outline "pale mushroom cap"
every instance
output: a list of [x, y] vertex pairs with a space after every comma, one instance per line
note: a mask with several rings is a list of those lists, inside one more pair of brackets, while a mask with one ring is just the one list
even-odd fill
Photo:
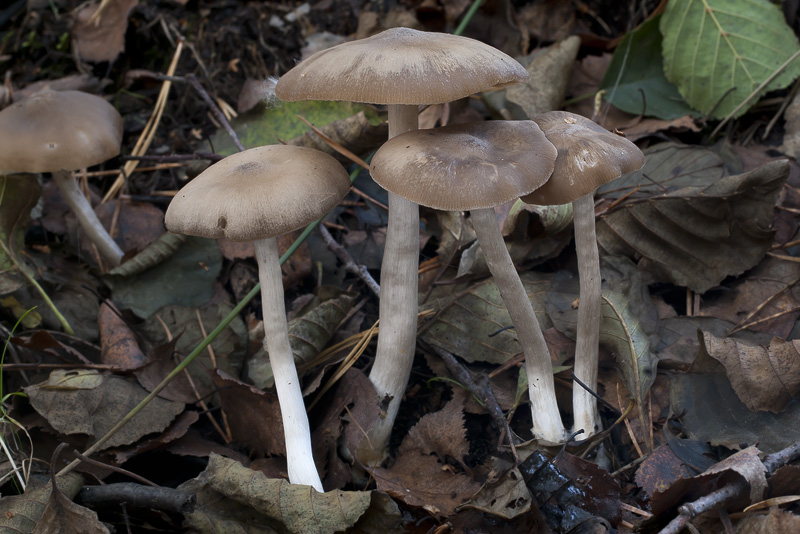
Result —
[[609, 131], [590, 120], [579, 115], [561, 111], [551, 111], [532, 118], [541, 127], [547, 138], [559, 150], [552, 177], [543, 186], [522, 198], [524, 203], [540, 205], [553, 205], [569, 203], [595, 190], [602, 185], [618, 178], [624, 174], [640, 169], [645, 163], [644, 155], [636, 145], [622, 136]]
[[409, 28], [393, 28], [368, 38], [341, 44], [314, 54], [281, 77], [276, 86], [276, 95], [283, 100], [337, 100], [378, 104], [394, 104], [417, 105], [449, 102], [482, 91], [528, 81], [530, 77], [526, 69], [511, 57], [496, 49], [479, 41], [449, 34], [417, 31]]
[[338, 204], [350, 189], [350, 182], [347, 172], [333, 157], [311, 148], [282, 145], [272, 145], [254, 148], [230, 156], [211, 166], [181, 189], [170, 204], [165, 216], [166, 227], [172, 232], [214, 238], [224, 237], [236, 241], [250, 241], [278, 236], [302, 227], [321, 217]]
[[387, 190], [416, 203], [436, 209], [448, 211], [470, 210], [493, 207], [515, 199], [532, 191], [543, 184], [553, 172], [556, 150], [533, 121], [490, 121], [455, 125], [432, 129], [411, 131], [392, 138], [377, 151], [371, 163], [371, 173], [375, 181]]
[[61, 170], [72, 170], [99, 164], [119, 154], [122, 135], [122, 119], [114, 107], [100, 97], [79, 91], [61, 91], [43, 90], [0, 111], [0, 170], [7, 172], [53, 172]]

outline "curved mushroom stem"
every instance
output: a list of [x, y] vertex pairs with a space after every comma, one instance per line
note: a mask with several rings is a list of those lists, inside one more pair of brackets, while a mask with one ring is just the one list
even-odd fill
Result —
[[[408, 382], [415, 354], [418, 304], [419, 216], [419, 205], [389, 192], [389, 219], [381, 271], [381, 292], [379, 309], [380, 327], [375, 360], [369, 377], [381, 399], [389, 398], [386, 417], [379, 420], [369, 433], [369, 440], [363, 440], [356, 456], [367, 466], [379, 465], [386, 457], [386, 448], [402, 397]], [[389, 105], [389, 138], [417, 128], [418, 105]]]
[[92, 242], [97, 248], [99, 253], [113, 266], [119, 265], [124, 254], [105, 229], [95, 213], [93, 209], [69, 171], [62, 170], [52, 173], [53, 179], [59, 188], [65, 200], [76, 216], [80, 225]]
[[[601, 277], [595, 227], [594, 196], [592, 192], [573, 201], [575, 238], [579, 273], [580, 287], [574, 372], [576, 377], [594, 392], [597, 388], [599, 353], [599, 336], [601, 305]], [[586, 439], [598, 432], [601, 428], [596, 399], [580, 385], [574, 384], [573, 391], [574, 430], [584, 429], [584, 433], [579, 435], [577, 439]]]
[[531, 303], [511, 259], [504, 242], [493, 208], [471, 210], [470, 218], [487, 262], [510, 316], [525, 357], [533, 424], [533, 433], [536, 438], [554, 443], [562, 443], [566, 437], [565, 431], [556, 402], [552, 364], [547, 346]]
[[261, 287], [263, 318], [265, 332], [264, 345], [269, 354], [283, 422], [289, 479], [292, 484], [301, 484], [311, 486], [320, 492], [324, 492], [313, 458], [309, 425], [299, 381], [288, 337], [288, 329], [285, 312], [284, 297], [277, 242], [275, 238], [254, 241]]

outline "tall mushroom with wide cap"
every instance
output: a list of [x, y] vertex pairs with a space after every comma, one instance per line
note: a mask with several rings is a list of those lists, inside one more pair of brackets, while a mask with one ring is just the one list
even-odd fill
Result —
[[[601, 305], [601, 281], [595, 228], [594, 191], [599, 187], [627, 173], [640, 169], [645, 163], [644, 155], [637, 146], [622, 136], [608, 131], [589, 119], [569, 112], [553, 111], [532, 117], [558, 151], [554, 172], [546, 184], [520, 199], [525, 203], [543, 205], [573, 204], [575, 237], [579, 274], [580, 287], [574, 371], [576, 377], [592, 391], [597, 389], [599, 337]], [[574, 431], [584, 429], [579, 439], [586, 439], [601, 429], [596, 400], [586, 389], [577, 384], [573, 388]]]
[[435, 209], [450, 211], [470, 211], [470, 218], [487, 262], [513, 323], [525, 357], [533, 422], [533, 433], [536, 438], [553, 443], [564, 442], [565, 432], [556, 401], [552, 365], [548, 349], [531, 303], [510, 257], [497, 221], [494, 208], [530, 192], [545, 183], [554, 168], [556, 150], [533, 121], [489, 121], [407, 132], [388, 141], [376, 153], [372, 160], [371, 173], [376, 182], [396, 195]]
[[124, 253], [102, 225], [90, 204], [71, 175], [71, 171], [99, 164], [119, 154], [122, 137], [122, 119], [114, 107], [100, 97], [79, 91], [54, 91], [45, 89], [0, 111], [0, 172], [36, 173], [50, 172], [65, 200], [76, 216], [81, 227], [104, 259], [114, 266], [119, 265]]
[[[450, 102], [479, 92], [528, 81], [530, 77], [526, 69], [511, 57], [488, 45], [472, 39], [440, 33], [423, 32], [407, 28], [393, 28], [368, 38], [342, 44], [314, 54], [281, 77], [276, 86], [276, 95], [283, 100], [338, 100], [388, 105], [389, 138], [418, 127], [418, 106]], [[357, 454], [362, 463], [375, 466], [384, 460], [386, 447], [402, 396], [409, 378], [415, 352], [418, 302], [419, 217], [417, 204], [389, 192], [389, 219], [381, 271], [380, 326], [377, 351], [370, 378], [379, 396], [390, 400], [385, 417], [373, 427]]]
[[323, 488], [313, 460], [309, 425], [288, 336], [282, 281], [276, 237], [304, 226], [318, 219], [338, 204], [349, 191], [350, 183], [347, 172], [333, 157], [310, 148], [280, 145], [257, 147], [230, 156], [211, 166], [181, 189], [170, 204], [165, 217], [166, 227], [173, 232], [212, 238], [225, 237], [234, 241], [250, 241], [254, 243], [261, 287], [265, 347], [269, 354], [283, 420], [290, 483], [310, 485], [322, 493]]

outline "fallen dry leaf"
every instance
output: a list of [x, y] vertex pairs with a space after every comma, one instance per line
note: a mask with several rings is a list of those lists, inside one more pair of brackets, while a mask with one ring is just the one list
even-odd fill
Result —
[[786, 341], [774, 337], [768, 348], [758, 345], [753, 345], [737, 339], [727, 338], [719, 338], [709, 333], [703, 333], [701, 340], [703, 350], [707, 351], [708, 355], [722, 363], [732, 386], [743, 403], [752, 411], [769, 411], [775, 413], [783, 411], [788, 404], [800, 391], [800, 340]]
[[259, 455], [286, 455], [285, 440], [279, 403], [276, 394], [271, 391], [262, 391], [238, 380], [220, 370], [216, 370], [212, 375], [213, 384], [219, 393], [222, 408], [226, 414], [234, 441], [247, 445], [250, 450]]
[[[146, 391], [139, 385], [121, 377], [100, 375], [93, 371], [84, 371], [79, 374], [74, 372], [66, 373], [76, 378], [82, 377], [77, 388], [72, 381], [58, 380], [56, 384], [46, 382], [26, 387], [24, 391], [28, 394], [31, 405], [59, 432], [66, 434], [86, 434], [95, 438], [102, 437], [124, 416], [146, 396]], [[131, 444], [145, 435], [163, 431], [176, 416], [184, 410], [185, 405], [156, 397], [148, 404], [129, 422], [108, 440], [101, 449]], [[88, 388], [87, 381], [94, 385]]]
[[766, 469], [758, 456], [760, 451], [755, 447], [749, 447], [736, 453], [716, 464], [701, 474], [691, 478], [683, 478], [679, 479], [664, 491], [656, 491], [651, 497], [651, 507], [654, 514], [658, 515], [682, 502], [690, 502], [736, 480], [742, 480], [748, 484], [749, 490], [749, 499], [745, 505], [761, 500], [767, 487]]
[[770, 508], [769, 515], [756, 515], [744, 518], [737, 523], [734, 530], [735, 534], [794, 534], [800, 531], [800, 517], [789, 511], [776, 507]]
[[324, 409], [324, 414], [311, 435], [314, 457], [326, 463], [324, 482], [325, 487], [340, 488], [352, 480], [351, 465], [344, 462], [340, 453], [340, 447], [347, 450], [351, 455], [358, 450], [359, 443], [367, 435], [378, 420], [381, 412], [379, 398], [369, 378], [359, 369], [350, 368], [337, 383], [333, 394], [328, 394], [320, 404]]
[[72, 33], [75, 40], [78, 53], [81, 59], [94, 62], [113, 61], [125, 48], [125, 36], [128, 23], [128, 15], [139, 0], [113, 0], [103, 4], [103, 9], [93, 21], [93, 16], [98, 11], [100, 4], [89, 5], [78, 11]]
[[385, 492], [411, 506], [422, 508], [429, 514], [439, 517], [447, 517], [453, 514], [456, 508], [471, 498], [481, 486], [468, 473], [468, 469], [464, 464], [464, 456], [470, 451], [463, 423], [463, 408], [466, 392], [455, 387], [453, 397], [442, 410], [425, 416], [412, 428], [398, 451], [396, 462], [389, 468], [374, 468], [369, 471], [375, 478], [378, 489]]
[[119, 315], [108, 305], [104, 303], [100, 307], [98, 322], [100, 333], [101, 351], [101, 361], [106, 364], [112, 365], [126, 369], [133, 369], [139, 367], [145, 363], [145, 357], [140, 348], [135, 335]]
[[[0, 500], [0, 530], [7, 532], [31, 532], [44, 514], [51, 492], [51, 484], [29, 484], [25, 493], [21, 495], [9, 495]], [[57, 478], [57, 483], [60, 489], [72, 498], [77, 494], [84, 482], [83, 476], [73, 472]]]

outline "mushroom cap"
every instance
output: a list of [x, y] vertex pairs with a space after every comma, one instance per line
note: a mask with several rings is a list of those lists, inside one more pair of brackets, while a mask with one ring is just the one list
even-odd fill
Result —
[[549, 141], [556, 147], [558, 154], [552, 176], [543, 186], [520, 199], [527, 204], [545, 205], [567, 204], [595, 190], [602, 185], [618, 178], [624, 174], [640, 169], [645, 164], [645, 157], [636, 145], [622, 136], [609, 131], [585, 117], [564, 111], [551, 111], [532, 118], [541, 128]]
[[338, 45], [314, 54], [282, 76], [275, 87], [276, 95], [283, 100], [337, 100], [378, 104], [394, 104], [417, 105], [449, 102], [482, 91], [528, 81], [531, 77], [524, 67], [511, 57], [480, 41], [448, 34], [418, 31], [408, 28], [393, 28], [367, 38]]
[[122, 118], [113, 106], [100, 97], [79, 91], [54, 91], [45, 89], [0, 111], [0, 169], [7, 172], [53, 172], [61, 170], [71, 170], [96, 165], [119, 154], [122, 137]]
[[416, 203], [436, 209], [448, 211], [470, 210], [493, 207], [515, 199], [532, 191], [544, 183], [553, 171], [557, 151], [533, 121], [490, 121], [453, 125], [433, 129], [413, 130], [390, 139], [374, 155], [371, 165], [371, 173], [375, 181], [387, 190]]
[[350, 181], [347, 172], [336, 159], [315, 149], [284, 145], [270, 145], [251, 149], [229, 156], [211, 166], [182, 188], [170, 203], [165, 216], [166, 227], [172, 232], [214, 238], [225, 237], [234, 241], [250, 241], [274, 237], [298, 229], [321, 217], [340, 202], [349, 191]]

